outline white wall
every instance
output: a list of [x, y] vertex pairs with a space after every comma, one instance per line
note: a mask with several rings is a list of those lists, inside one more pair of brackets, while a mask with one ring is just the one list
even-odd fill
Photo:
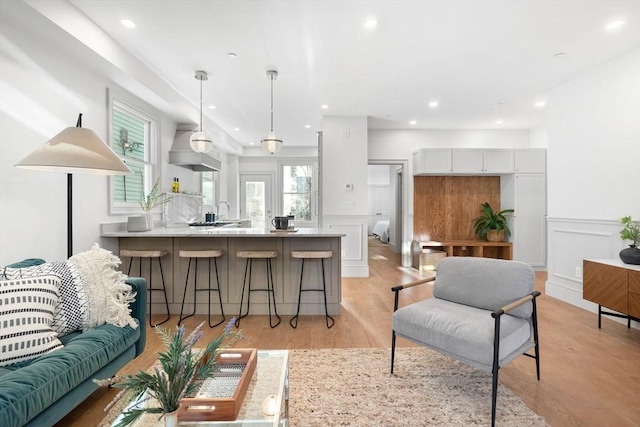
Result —
[[547, 294], [581, 306], [593, 309], [593, 305], [582, 300], [582, 281], [580, 268], [584, 258], [617, 258], [619, 250], [625, 246], [618, 233], [621, 227], [618, 221], [622, 216], [631, 215], [635, 220], [640, 220], [640, 49], [636, 49], [556, 89], [549, 94], [548, 113], [548, 230], [549, 278], [546, 286]]
[[[342, 241], [342, 258], [343, 276], [352, 277], [368, 277], [367, 216], [368, 189], [367, 158], [367, 148], [368, 134], [366, 117], [348, 117], [324, 116], [322, 124], [323, 139], [321, 151], [322, 211], [323, 227], [346, 234]], [[346, 189], [347, 184], [352, 186], [351, 190]]]
[[[107, 137], [107, 87], [114, 87], [114, 83], [102, 75], [94, 64], [83, 62], [67, 55], [60, 47], [58, 38], [43, 39], [30, 36], [22, 27], [15, 27], [4, 18], [1, 24], [0, 49], [0, 183], [0, 266], [29, 257], [40, 257], [49, 260], [66, 259], [66, 174], [18, 169], [14, 165], [41, 144], [66, 127], [75, 126], [78, 114], [83, 112], [83, 126], [94, 130], [105, 141]], [[108, 216], [108, 177], [76, 174], [73, 178], [74, 253], [86, 250], [95, 242], [99, 242], [100, 223], [124, 221], [124, 217]], [[174, 135], [175, 123], [165, 115], [160, 115], [161, 162], [166, 162], [166, 157]], [[193, 173], [169, 169], [161, 179], [163, 189], [170, 191], [171, 176], [180, 176], [183, 189], [188, 190], [194, 185]], [[71, 39], [64, 39], [65, 47], [77, 42]], [[75, 46], [83, 53], [83, 46]], [[93, 55], [85, 49], [86, 55]]]

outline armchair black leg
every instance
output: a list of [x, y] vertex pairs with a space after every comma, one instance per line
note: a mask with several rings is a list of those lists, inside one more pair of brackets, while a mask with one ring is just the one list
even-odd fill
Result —
[[391, 374], [393, 374], [394, 368], [395, 349], [396, 341], [396, 336], [395, 331], [392, 331], [392, 337], [391, 356]]
[[498, 369], [494, 369], [492, 383], [492, 392], [491, 415], [491, 427], [495, 427], [496, 415], [497, 392], [498, 382]]

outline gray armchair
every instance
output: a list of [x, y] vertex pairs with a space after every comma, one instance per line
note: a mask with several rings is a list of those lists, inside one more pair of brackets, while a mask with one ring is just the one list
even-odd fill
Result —
[[[492, 395], [492, 426], [495, 426], [498, 376], [498, 369], [523, 354], [536, 360], [537, 379], [540, 380], [539, 352], [536, 299], [541, 294], [534, 290], [534, 271], [526, 264], [514, 261], [469, 257], [447, 257], [438, 264], [436, 277], [417, 281], [392, 288], [395, 293], [394, 312], [392, 318], [391, 374], [394, 368], [396, 337], [402, 337], [442, 353], [485, 371], [491, 372], [493, 376]], [[404, 289], [434, 281], [433, 297], [398, 309], [400, 291]], [[534, 355], [526, 353], [534, 348]]]

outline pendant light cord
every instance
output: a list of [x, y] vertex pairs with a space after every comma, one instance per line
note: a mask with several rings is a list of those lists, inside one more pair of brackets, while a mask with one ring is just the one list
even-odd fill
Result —
[[203, 96], [202, 85], [202, 78], [200, 78], [200, 132], [202, 132], [202, 100]]
[[270, 76], [271, 84], [271, 132], [273, 132], [273, 75]]

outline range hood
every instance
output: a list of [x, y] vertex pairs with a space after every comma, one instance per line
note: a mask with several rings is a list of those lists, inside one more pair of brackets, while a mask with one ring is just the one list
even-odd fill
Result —
[[177, 130], [171, 150], [169, 152], [169, 164], [187, 168], [197, 172], [221, 171], [221, 161], [207, 153], [198, 153], [192, 150], [189, 144], [190, 138], [193, 132], [190, 130]]

